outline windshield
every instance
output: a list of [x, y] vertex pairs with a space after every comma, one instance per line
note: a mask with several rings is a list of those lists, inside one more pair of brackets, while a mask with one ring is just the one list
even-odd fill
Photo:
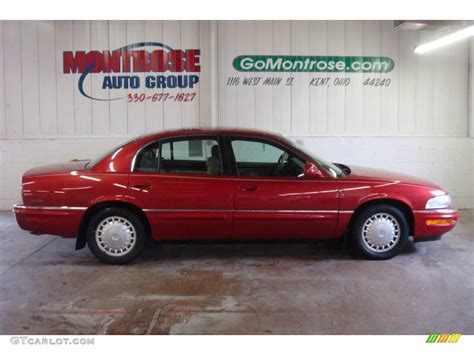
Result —
[[342, 177], [346, 176], [346, 173], [340, 168], [334, 164], [323, 159], [318, 156], [312, 152], [301, 146], [291, 140], [284, 137], [283, 138], [285, 142], [301, 151], [308, 156], [315, 162], [325, 169], [328, 173], [335, 177]]
[[94, 166], [105, 158], [109, 155], [113, 153], [126, 145], [136, 140], [138, 138], [132, 138], [121, 144], [117, 146], [112, 149], [108, 150], [107, 152], [102, 154], [96, 158], [88, 162], [85, 166], [86, 169], [90, 169], [94, 167]]

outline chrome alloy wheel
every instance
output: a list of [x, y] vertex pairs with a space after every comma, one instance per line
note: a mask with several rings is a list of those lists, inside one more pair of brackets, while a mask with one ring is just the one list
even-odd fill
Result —
[[125, 255], [132, 250], [136, 242], [136, 232], [132, 223], [125, 218], [118, 216], [111, 216], [106, 218], [99, 223], [95, 232], [95, 237], [98, 247], [106, 254], [116, 257]]
[[370, 217], [364, 222], [362, 230], [362, 241], [366, 248], [367, 248], [373, 252], [379, 253], [386, 252], [394, 248], [400, 240], [400, 225], [396, 218], [387, 213], [376, 213]]

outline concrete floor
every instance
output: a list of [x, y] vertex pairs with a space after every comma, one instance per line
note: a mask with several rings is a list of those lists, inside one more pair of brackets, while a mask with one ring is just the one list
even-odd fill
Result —
[[459, 226], [440, 241], [408, 245], [401, 255], [389, 261], [375, 261], [355, 260], [341, 248], [325, 244], [183, 245], [153, 246], [136, 262], [126, 266], [110, 266], [99, 263], [88, 250], [74, 251], [74, 240], [47, 236], [35, 236], [19, 230], [10, 212], [0, 212], [0, 334], [275, 334], [425, 334], [433, 332], [458, 332], [474, 335], [474, 210], [461, 212]]

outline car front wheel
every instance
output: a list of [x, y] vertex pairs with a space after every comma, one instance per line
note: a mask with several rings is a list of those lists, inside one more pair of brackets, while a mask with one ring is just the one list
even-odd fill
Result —
[[106, 263], [111, 264], [125, 264], [137, 258], [143, 250], [146, 240], [146, 232], [142, 221], [132, 212], [128, 210], [120, 208], [110, 207], [100, 211], [93, 216], [90, 221], [87, 230], [87, 243], [91, 251], [97, 258]]
[[352, 243], [356, 252], [360, 255], [369, 259], [376, 259], [381, 260], [391, 258], [396, 255], [402, 250], [408, 239], [409, 229], [407, 219], [401, 210], [394, 206], [382, 204], [368, 207], [357, 216], [352, 227]]

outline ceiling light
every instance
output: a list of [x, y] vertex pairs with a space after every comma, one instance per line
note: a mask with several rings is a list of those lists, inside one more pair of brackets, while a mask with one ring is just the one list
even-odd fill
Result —
[[474, 36], [474, 26], [470, 26], [451, 33], [441, 37], [417, 46], [414, 48], [415, 53], [422, 54], [437, 49], [473, 36]]

